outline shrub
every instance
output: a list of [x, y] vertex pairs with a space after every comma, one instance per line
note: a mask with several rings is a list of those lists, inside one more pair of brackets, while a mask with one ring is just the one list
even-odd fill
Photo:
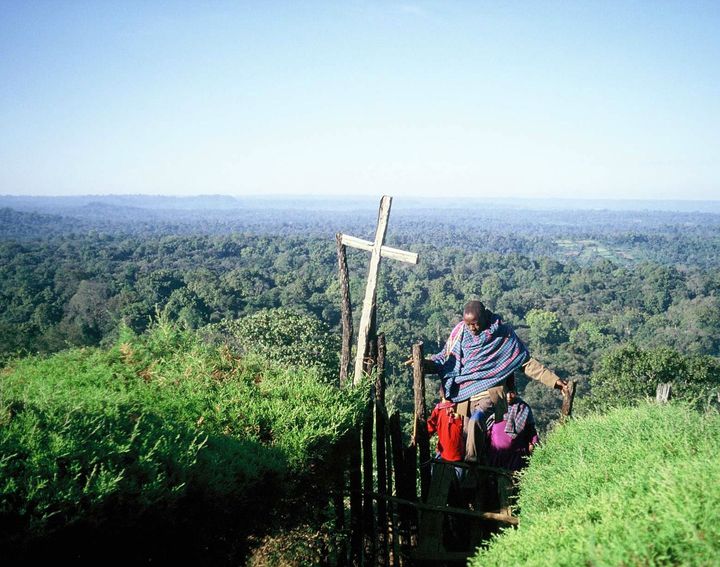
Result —
[[633, 344], [625, 344], [605, 354], [600, 362], [598, 371], [590, 376], [591, 396], [586, 402], [592, 407], [599, 408], [633, 404], [650, 397], [654, 399], [658, 383], [672, 383], [672, 397], [677, 400], [684, 400], [703, 408], [715, 397], [720, 389], [720, 363], [717, 359], [707, 356], [686, 356], [672, 349], [664, 347], [645, 350]]
[[235, 345], [243, 353], [250, 352], [260, 355], [273, 362], [295, 368], [316, 368], [326, 380], [337, 380], [339, 365], [338, 353], [340, 349], [338, 337], [330, 333], [327, 325], [315, 317], [283, 308], [262, 310], [252, 315], [236, 320], [225, 320], [208, 328], [211, 333], [219, 333], [224, 341]]
[[266, 536], [254, 548], [247, 562], [247, 567], [304, 567], [337, 564], [338, 550], [343, 549], [342, 534], [338, 534], [333, 524], [319, 526], [301, 525], [288, 531], [284, 531]]
[[87, 528], [106, 534], [151, 532], [155, 551], [163, 549], [169, 536], [181, 550], [203, 553], [203, 538], [234, 538], [233, 546], [268, 519], [284, 499], [298, 500], [312, 473], [323, 479], [323, 465], [359, 417], [366, 390], [340, 390], [323, 383], [317, 370], [290, 369], [271, 364], [265, 358], [252, 355], [240, 359], [231, 355], [226, 347], [209, 347], [193, 332], [178, 329], [161, 320], [143, 337], [121, 328], [119, 342], [108, 351], [89, 348], [66, 351], [48, 358], [30, 357], [3, 371], [0, 401], [0, 551], [19, 556], [55, 536], [77, 531], [78, 543], [89, 538]]

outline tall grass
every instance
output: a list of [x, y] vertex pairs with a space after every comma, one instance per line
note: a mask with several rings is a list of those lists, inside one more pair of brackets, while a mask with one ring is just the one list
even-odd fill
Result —
[[26, 358], [2, 370], [0, 381], [0, 552], [20, 555], [54, 539], [72, 541], [68, 534], [95, 529], [100, 534], [152, 532], [157, 550], [172, 540], [179, 548], [202, 547], [202, 535], [229, 537], [223, 530], [230, 530], [238, 541], [261, 524], [285, 499], [298, 499], [304, 482], [331, 464], [333, 452], [360, 415], [364, 391], [341, 391], [324, 383], [316, 371], [290, 370], [251, 355], [239, 359], [223, 347], [209, 347], [197, 335], [160, 321], [147, 335], [137, 336], [123, 328], [118, 343], [110, 350], [76, 349], [45, 358]]
[[718, 565], [720, 554], [720, 416], [716, 411], [700, 413], [683, 405], [662, 406], [646, 404], [639, 407], [615, 409], [606, 415], [594, 415], [574, 421], [553, 431], [544, 446], [536, 452], [522, 479], [519, 503], [521, 511], [519, 529], [505, 531], [494, 539], [471, 560], [471, 565], [614, 565]]

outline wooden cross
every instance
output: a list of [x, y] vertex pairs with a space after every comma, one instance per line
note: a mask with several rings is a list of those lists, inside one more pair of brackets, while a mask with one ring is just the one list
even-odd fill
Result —
[[347, 246], [372, 252], [369, 267], [365, 295], [358, 334], [358, 341], [353, 384], [357, 385], [362, 379], [364, 357], [367, 347], [373, 309], [376, 299], [376, 290], [377, 278], [381, 257], [385, 257], [417, 265], [418, 259], [417, 254], [382, 245], [385, 237], [392, 199], [390, 196], [383, 196], [380, 203], [378, 222], [374, 242], [372, 242], [346, 235], [341, 235], [341, 243]]

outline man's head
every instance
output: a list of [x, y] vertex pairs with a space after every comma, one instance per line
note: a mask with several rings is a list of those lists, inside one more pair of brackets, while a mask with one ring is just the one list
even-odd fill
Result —
[[463, 321], [470, 332], [476, 335], [487, 328], [488, 328], [490, 321], [490, 314], [481, 301], [474, 300], [467, 303], [464, 309], [463, 316]]

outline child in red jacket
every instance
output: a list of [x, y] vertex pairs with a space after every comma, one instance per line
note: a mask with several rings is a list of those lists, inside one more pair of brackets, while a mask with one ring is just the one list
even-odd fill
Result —
[[456, 413], [457, 405], [445, 398], [443, 389], [441, 387], [440, 392], [441, 401], [434, 408], [427, 422], [427, 427], [429, 435], [438, 433], [437, 456], [446, 461], [462, 461], [464, 456], [465, 444], [463, 433], [463, 417]]
[[[437, 432], [438, 438], [436, 458], [443, 461], [454, 462], [463, 461], [466, 443], [463, 430], [464, 418], [457, 413], [457, 404], [445, 399], [443, 387], [440, 387], [440, 402], [435, 406], [427, 423], [427, 428], [429, 435]], [[463, 506], [463, 500], [460, 486], [463, 479], [465, 470], [459, 466], [452, 466], [455, 474], [448, 489], [447, 502], [453, 506]], [[444, 532], [449, 539], [444, 541], [445, 545], [451, 548], [459, 541], [465, 541], [458, 530], [462, 531], [455, 517], [448, 515], [444, 519], [445, 525]], [[452, 465], [441, 465], [436, 462], [432, 466], [432, 474], [435, 474], [435, 467]]]

